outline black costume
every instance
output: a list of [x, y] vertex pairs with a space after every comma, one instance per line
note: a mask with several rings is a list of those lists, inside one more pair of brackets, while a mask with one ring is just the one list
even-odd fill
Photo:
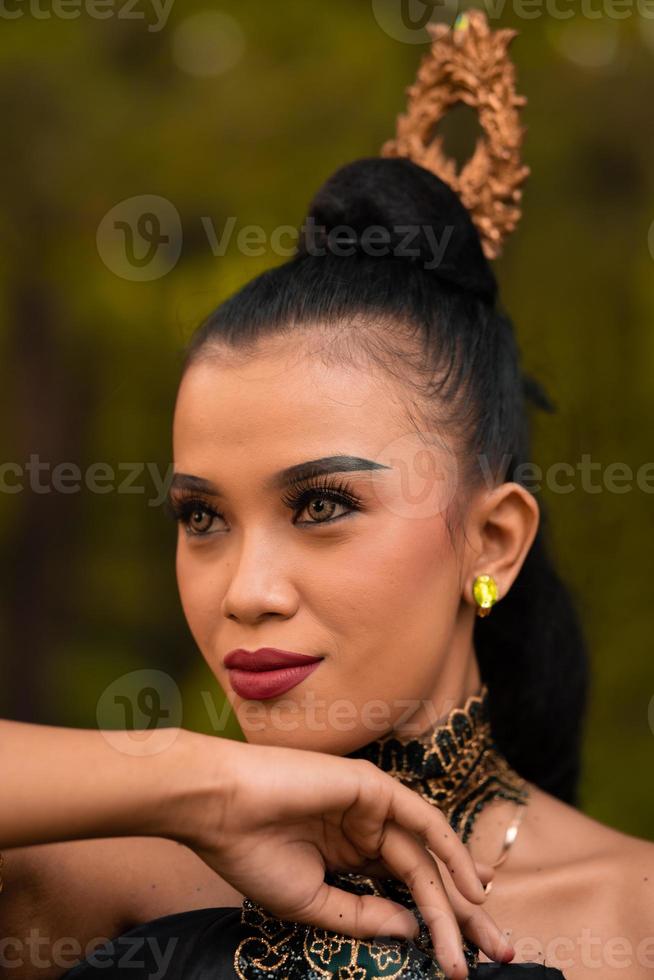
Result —
[[[444, 977], [433, 952], [429, 933], [406, 886], [395, 879], [373, 879], [360, 874], [327, 873], [325, 880], [351, 892], [383, 895], [412, 909], [421, 926], [416, 941], [389, 938], [356, 939], [310, 926], [279, 920], [267, 914], [264, 908], [246, 899], [242, 908], [209, 908], [168, 915], [136, 927], [97, 950], [89, 958], [65, 974], [64, 980], [131, 978], [135, 980], [301, 980], [320, 980], [333, 977], [342, 980], [433, 980]], [[463, 708], [453, 708], [446, 721], [418, 737], [383, 736], [350, 754], [354, 758], [367, 758], [441, 809], [464, 842], [469, 839], [476, 816], [487, 802], [500, 798], [526, 805], [528, 794], [527, 784], [510, 766], [493, 741], [490, 726], [487, 689], [484, 685], [479, 695], [470, 697]], [[478, 948], [465, 939], [464, 950], [473, 980], [553, 980], [565, 976], [558, 970], [538, 964], [503, 964], [477, 963]]]

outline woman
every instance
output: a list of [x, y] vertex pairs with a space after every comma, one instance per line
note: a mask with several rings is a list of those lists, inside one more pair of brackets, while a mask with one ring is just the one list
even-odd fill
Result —
[[[479, 226], [447, 182], [410, 159], [362, 158], [338, 170], [315, 195], [296, 257], [258, 277], [219, 307], [198, 330], [188, 349], [175, 409], [172, 509], [179, 524], [177, 575], [185, 615], [200, 651], [229, 695], [248, 743], [241, 755], [271, 747], [316, 751], [314, 770], [296, 775], [317, 787], [331, 779], [326, 755], [368, 760], [442, 813], [478, 863], [500, 865], [480, 915], [458, 867], [421, 835], [386, 830], [392, 849], [376, 838], [366, 861], [343, 841], [326, 865], [326, 881], [352, 894], [391, 900], [416, 914], [418, 927], [403, 938], [392, 938], [392, 921], [377, 924], [373, 935], [311, 925], [300, 915], [278, 915], [275, 888], [233, 890], [210, 906], [148, 917], [64, 975], [71, 980], [105, 977], [238, 978], [507, 977], [643, 977], [654, 969], [654, 845], [610, 829], [574, 809], [588, 671], [574, 605], [547, 555], [542, 511], [518, 475], [530, 456], [527, 400], [549, 407], [540, 387], [524, 376], [511, 323], [497, 304], [497, 287]], [[297, 843], [281, 850], [280, 885], [297, 887], [297, 908], [302, 913], [318, 885]], [[239, 881], [228, 854], [221, 870], [228, 882]], [[251, 757], [250, 782], [269, 778]], [[234, 867], [247, 851], [232, 834]], [[494, 919], [509, 936], [506, 950], [492, 930]]]

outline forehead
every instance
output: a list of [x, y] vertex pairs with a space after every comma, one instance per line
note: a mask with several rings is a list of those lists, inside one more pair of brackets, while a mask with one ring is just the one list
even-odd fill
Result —
[[269, 459], [280, 465], [323, 455], [329, 450], [352, 451], [361, 455], [381, 452], [387, 444], [409, 428], [409, 421], [396, 383], [380, 371], [350, 363], [330, 364], [309, 354], [271, 352], [244, 356], [240, 361], [218, 355], [200, 359], [188, 368], [182, 380], [176, 402], [173, 433], [173, 446], [176, 468], [184, 468], [213, 463], [217, 454], [232, 454], [251, 464]]

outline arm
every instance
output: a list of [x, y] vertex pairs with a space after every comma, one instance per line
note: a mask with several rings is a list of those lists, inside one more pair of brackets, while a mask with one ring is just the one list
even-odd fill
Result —
[[[129, 835], [162, 835], [165, 812], [186, 792], [182, 772], [188, 764], [188, 742], [193, 733], [180, 729], [154, 729], [150, 731], [106, 731], [66, 728], [0, 720], [0, 766], [3, 788], [0, 810], [0, 847], [5, 848], [68, 840]], [[220, 785], [214, 787], [218, 797]]]
[[6, 847], [99, 837], [156, 836], [183, 843], [235, 889], [267, 907], [276, 916], [362, 937], [380, 933], [415, 937], [418, 924], [410, 911], [384, 897], [354, 895], [324, 882], [325, 869], [363, 872], [377, 861], [408, 886], [450, 968], [449, 977], [466, 976], [457, 923], [492, 959], [511, 959], [512, 951], [500, 930], [480, 905], [485, 897], [470, 854], [439, 810], [369, 762], [296, 749], [250, 745], [173, 728], [144, 731], [99, 731], [3, 722], [0, 726], [0, 760], [4, 783], [0, 819], [0, 845]]

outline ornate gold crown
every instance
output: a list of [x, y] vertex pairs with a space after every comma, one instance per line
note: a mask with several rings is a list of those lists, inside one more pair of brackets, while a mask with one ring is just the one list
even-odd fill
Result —
[[[519, 122], [519, 109], [526, 104], [526, 98], [516, 94], [514, 66], [508, 54], [509, 45], [518, 32], [511, 29], [491, 30], [483, 11], [472, 10], [458, 16], [452, 28], [442, 24], [427, 26], [433, 41], [419, 68], [415, 82], [406, 89], [408, 99], [406, 112], [398, 116], [395, 138], [383, 144], [381, 155], [387, 157], [407, 157], [437, 175], [454, 189], [468, 210], [479, 232], [484, 252], [489, 260], [498, 257], [508, 234], [515, 229], [522, 213], [519, 205], [522, 195], [520, 187], [531, 171], [521, 161], [520, 152], [524, 131]], [[455, 161], [443, 152], [443, 136], [434, 135], [435, 126], [459, 102], [476, 109], [482, 132], [472, 156], [458, 173]]]

